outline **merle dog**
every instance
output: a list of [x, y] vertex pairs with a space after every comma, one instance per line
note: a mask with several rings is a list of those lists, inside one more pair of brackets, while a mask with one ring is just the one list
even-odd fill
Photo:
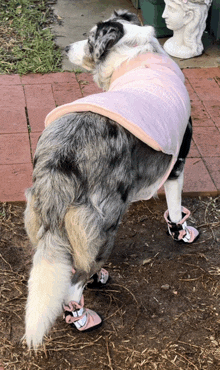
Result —
[[[188, 116], [179, 152], [173, 164], [173, 155], [151, 147], [124, 127], [108, 117], [91, 111], [82, 111], [65, 114], [57, 118], [46, 127], [39, 140], [34, 159], [33, 186], [26, 191], [27, 205], [25, 216], [25, 226], [31, 242], [36, 249], [28, 285], [29, 290], [26, 313], [26, 332], [25, 336], [28, 346], [36, 348], [62, 311], [64, 305], [69, 305], [66, 311], [71, 323], [79, 324], [76, 328], [83, 330], [96, 325], [96, 318], [92, 321], [92, 311], [84, 309], [82, 295], [84, 287], [92, 275], [98, 273], [111, 253], [119, 224], [130, 203], [134, 200], [151, 198], [157, 191], [163, 179], [168, 207], [165, 217], [170, 235], [177, 240], [192, 242], [198, 234], [196, 230], [185, 223], [190, 213], [187, 209], [181, 206], [181, 198], [184, 163], [190, 147], [192, 128], [190, 117]], [[149, 53], [159, 57], [166, 55], [155, 36], [151, 26], [142, 27], [136, 15], [123, 11], [118, 11], [113, 14], [111, 18], [94, 26], [86, 40], [70, 45], [66, 50], [72, 62], [91, 71], [97, 84], [105, 90], [109, 89], [113, 73], [126, 61], [132, 62], [138, 56]], [[165, 176], [169, 168], [169, 177]]]

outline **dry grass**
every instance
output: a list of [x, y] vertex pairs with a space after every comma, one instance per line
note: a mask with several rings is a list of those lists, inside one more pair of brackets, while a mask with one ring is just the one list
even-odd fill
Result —
[[[220, 215], [219, 209], [220, 198], [196, 200], [192, 222], [197, 219], [203, 232], [201, 238], [194, 247], [169, 259], [159, 257], [159, 252], [155, 251], [150, 264], [133, 264], [129, 255], [127, 261], [115, 263], [114, 256], [107, 266], [112, 277], [112, 281], [104, 290], [85, 290], [87, 306], [104, 313], [104, 326], [93, 333], [79, 333], [66, 326], [61, 317], [46, 338], [44, 345], [37, 353], [27, 350], [26, 344], [21, 342], [24, 329], [24, 313], [27, 291], [27, 282], [31, 259], [28, 241], [23, 229], [23, 206], [6, 204], [0, 205], [0, 225], [2, 236], [0, 247], [0, 361], [6, 370], [58, 369], [67, 370], [91, 369], [104, 370], [136, 369], [159, 370], [216, 370], [220, 368], [220, 313], [219, 309], [220, 297], [219, 281], [220, 272], [219, 267], [220, 257], [215, 254], [218, 249]], [[122, 228], [123, 236], [125, 231], [129, 233], [130, 227], [139, 215], [140, 223], [146, 222], [149, 226], [149, 217], [153, 218], [156, 225], [162, 223], [157, 211], [149, 210], [143, 205], [133, 207]], [[168, 291], [161, 291], [162, 283], [168, 283], [170, 287]], [[139, 214], [145, 208], [146, 219]], [[131, 239], [135, 239], [141, 230], [137, 231]], [[159, 201], [158, 207], [162, 208]]]

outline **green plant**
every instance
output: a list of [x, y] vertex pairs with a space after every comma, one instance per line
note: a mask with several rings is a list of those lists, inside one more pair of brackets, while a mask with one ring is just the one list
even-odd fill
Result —
[[61, 51], [56, 46], [54, 42], [53, 36], [49, 27], [51, 16], [51, 9], [45, 0], [1, 0], [0, 5], [0, 65], [0, 73], [16, 73], [23, 74], [31, 72], [34, 73], [38, 72], [43, 73], [61, 71]]

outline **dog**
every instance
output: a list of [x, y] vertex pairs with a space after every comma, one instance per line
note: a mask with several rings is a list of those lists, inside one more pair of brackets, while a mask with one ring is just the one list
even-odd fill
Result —
[[[182, 73], [161, 47], [151, 26], [142, 26], [137, 16], [127, 11], [116, 11], [109, 19], [94, 26], [90, 32], [88, 39], [72, 44], [66, 48], [70, 61], [92, 72], [95, 82], [106, 91], [100, 98], [107, 96], [106, 104], [110, 104], [109, 96], [116, 96], [120, 104], [120, 113], [127, 103], [128, 116], [121, 124], [101, 113], [108, 110], [102, 106], [97, 114], [95, 109], [94, 96], [89, 97], [89, 110], [84, 110], [88, 101], [81, 100], [75, 105], [68, 105], [58, 109], [47, 117], [47, 126], [39, 139], [34, 159], [33, 186], [26, 191], [27, 205], [25, 212], [25, 227], [31, 242], [35, 249], [35, 253], [28, 283], [28, 296], [26, 310], [26, 328], [25, 337], [28, 347], [37, 348], [59, 315], [64, 311], [65, 321], [82, 331], [100, 326], [101, 320], [95, 312], [84, 308], [83, 290], [92, 275], [101, 283], [106, 283], [109, 274], [102, 268], [111, 253], [119, 224], [130, 203], [135, 200], [148, 199], [155, 194], [164, 181], [168, 209], [164, 215], [170, 235], [177, 241], [192, 242], [198, 237], [198, 231], [185, 223], [190, 213], [181, 203], [185, 159], [189, 151], [192, 134], [192, 123], [190, 117], [189, 98], [183, 83]], [[159, 133], [159, 140], [166, 136], [165, 147], [169, 139], [170, 133], [165, 129], [156, 129], [167, 117], [158, 113], [161, 104], [157, 95], [161, 94], [168, 117], [174, 105], [173, 100], [179, 99], [177, 106], [174, 110], [175, 122], [184, 118], [184, 123], [179, 136], [179, 129], [171, 130], [171, 135], [175, 131], [181, 143], [172, 153], [166, 153], [152, 138], [150, 146], [143, 138], [147, 137], [142, 128], [133, 127], [129, 120], [129, 111], [138, 122], [140, 112], [135, 113], [135, 103], [133, 109], [128, 99], [124, 98], [125, 90], [134, 98], [138, 88], [132, 94], [130, 89], [120, 90], [121, 84], [117, 82], [125, 79], [125, 86], [130, 71], [135, 85], [137, 74], [142, 71], [147, 74], [150, 83], [139, 82], [145, 88], [150, 89], [146, 94], [148, 107], [142, 121], [149, 122]], [[175, 81], [175, 88], [167, 85], [163, 78], [166, 69]], [[184, 99], [175, 92], [180, 84], [184, 92]], [[119, 93], [111, 87], [119, 84]], [[165, 63], [170, 63], [171, 67], [167, 68]], [[117, 111], [113, 116], [120, 116]]]

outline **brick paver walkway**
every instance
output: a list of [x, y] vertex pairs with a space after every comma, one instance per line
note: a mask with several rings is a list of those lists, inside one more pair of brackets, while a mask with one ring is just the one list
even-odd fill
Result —
[[[0, 105], [1, 109], [0, 120], [0, 201], [25, 201], [24, 192], [27, 187], [31, 186], [32, 166], [32, 161], [38, 138], [44, 127], [45, 116], [56, 106], [70, 102], [84, 96], [102, 91], [96, 87], [90, 74], [84, 73], [76, 75], [69, 72], [43, 75], [28, 75], [21, 77], [17, 75], [0, 75]], [[193, 141], [189, 156], [186, 163], [184, 193], [188, 195], [215, 195], [220, 194], [220, 68], [187, 69], [183, 70], [186, 77], [186, 83], [192, 103], [192, 114], [194, 129]]]

